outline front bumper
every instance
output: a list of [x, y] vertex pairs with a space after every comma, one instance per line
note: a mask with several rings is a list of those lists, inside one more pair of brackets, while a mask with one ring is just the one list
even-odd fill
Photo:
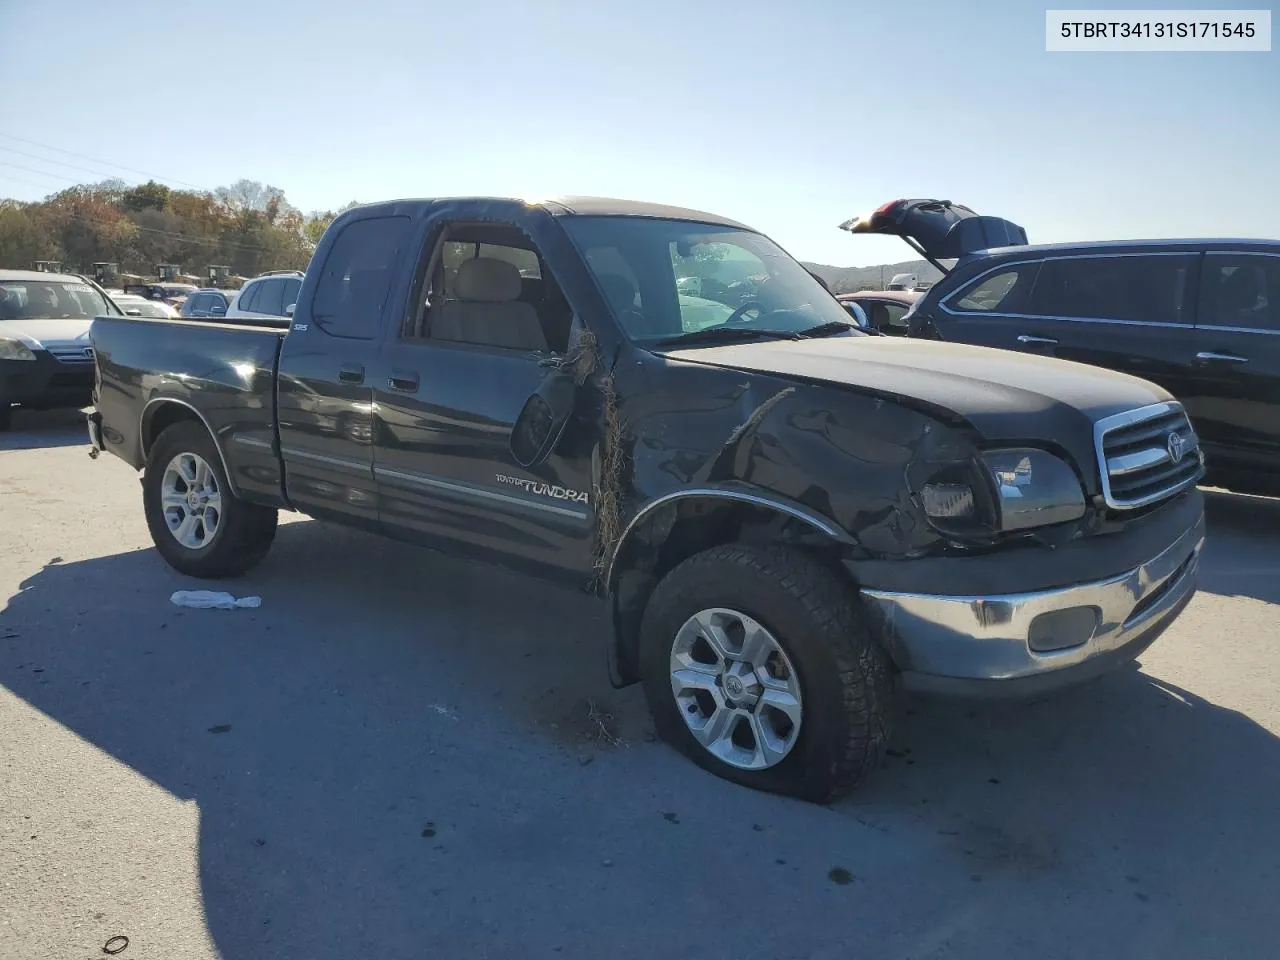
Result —
[[1099, 580], [1035, 592], [1002, 595], [949, 596], [864, 589], [862, 595], [874, 615], [908, 689], [982, 697], [1031, 696], [1098, 676], [1139, 656], [1173, 622], [1196, 592], [1199, 557], [1204, 543], [1205, 524], [1202, 512], [1195, 523], [1155, 557], [1122, 573]]
[[94, 364], [92, 360], [62, 361], [43, 351], [36, 351], [36, 360], [0, 360], [0, 403], [17, 404], [33, 409], [61, 409], [86, 406], [90, 401], [94, 379]]

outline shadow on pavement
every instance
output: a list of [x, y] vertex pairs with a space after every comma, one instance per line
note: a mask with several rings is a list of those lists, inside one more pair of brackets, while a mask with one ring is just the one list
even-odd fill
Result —
[[1205, 491], [1207, 534], [1200, 589], [1220, 596], [1246, 596], [1269, 603], [1280, 603], [1280, 499], [1269, 498], [1215, 491]]
[[[183, 580], [149, 550], [48, 567], [25, 581], [0, 616], [0, 682], [47, 715], [179, 797], [196, 799], [201, 813], [199, 866], [208, 927], [222, 957], [653, 957], [701, 943], [710, 957], [983, 956], [1262, 957], [1274, 949], [1267, 918], [1280, 890], [1273, 852], [1280, 827], [1280, 742], [1248, 718], [1130, 671], [1044, 703], [1002, 709], [914, 703], [885, 768], [854, 798], [829, 809], [782, 800], [719, 782], [647, 738], [648, 721], [638, 689], [612, 691], [605, 676], [602, 611], [584, 597], [406, 546], [304, 520], [283, 525], [269, 560], [245, 580], [212, 585]], [[179, 610], [167, 601], [172, 589], [211, 587], [264, 598], [257, 610]]]
[[0, 451], [10, 451], [83, 445], [87, 451], [89, 443], [83, 414], [78, 410], [29, 411], [17, 407], [13, 413], [12, 425], [8, 430], [0, 431]]

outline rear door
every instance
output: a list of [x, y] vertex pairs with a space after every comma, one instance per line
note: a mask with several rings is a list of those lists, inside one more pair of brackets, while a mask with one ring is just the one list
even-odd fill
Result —
[[[277, 391], [279, 434], [289, 499], [298, 507], [318, 517], [333, 516], [374, 527], [378, 514], [373, 468], [373, 368], [385, 310], [404, 252], [411, 240], [411, 218], [401, 215], [366, 215], [349, 219], [328, 247], [308, 302], [295, 318], [282, 350]], [[284, 279], [265, 281], [279, 284], [277, 296], [283, 299]]]
[[1214, 251], [1205, 255], [1200, 294], [1200, 307], [1195, 330], [1195, 369], [1187, 406], [1211, 462], [1256, 471], [1280, 474], [1280, 253]]
[[1178, 251], [1058, 255], [1038, 261], [1008, 262], [993, 268], [942, 300], [936, 326], [946, 339], [1035, 353], [1107, 368], [1155, 382], [1178, 397], [1189, 395], [1194, 348], [1193, 324], [1198, 254]]

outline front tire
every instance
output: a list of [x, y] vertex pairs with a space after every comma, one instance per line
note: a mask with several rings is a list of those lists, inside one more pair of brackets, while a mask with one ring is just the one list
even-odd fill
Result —
[[277, 510], [239, 500], [231, 491], [219, 453], [209, 432], [200, 424], [184, 420], [165, 429], [155, 441], [149, 453], [143, 481], [144, 512], [154, 545], [169, 565], [185, 575], [209, 580], [238, 576], [253, 568], [265, 557], [275, 536], [278, 516]]
[[747, 787], [824, 803], [850, 792], [880, 761], [888, 739], [895, 697], [891, 662], [874, 637], [848, 585], [806, 555], [781, 546], [762, 548], [730, 543], [707, 550], [677, 565], [658, 585], [646, 609], [641, 628], [640, 665], [646, 697], [659, 735], [704, 769]]

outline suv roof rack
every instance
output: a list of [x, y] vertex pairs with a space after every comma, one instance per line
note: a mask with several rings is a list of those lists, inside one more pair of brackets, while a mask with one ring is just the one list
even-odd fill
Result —
[[291, 275], [304, 276], [303, 271], [292, 269], [287, 270], [278, 270], [268, 271], [258, 274], [255, 278], [283, 275]]

